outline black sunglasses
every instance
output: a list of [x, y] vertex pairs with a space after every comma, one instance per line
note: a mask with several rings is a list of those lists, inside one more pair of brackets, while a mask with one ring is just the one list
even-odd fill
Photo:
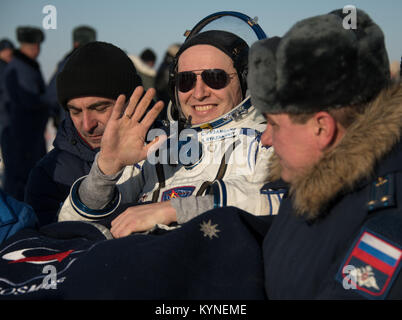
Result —
[[228, 74], [225, 70], [219, 69], [207, 69], [203, 70], [199, 70], [179, 72], [176, 75], [176, 81], [177, 89], [182, 92], [187, 92], [194, 88], [197, 80], [197, 75], [201, 75], [203, 82], [208, 86], [213, 89], [222, 89], [228, 85], [229, 81], [231, 75], [236, 74], [236, 72]]

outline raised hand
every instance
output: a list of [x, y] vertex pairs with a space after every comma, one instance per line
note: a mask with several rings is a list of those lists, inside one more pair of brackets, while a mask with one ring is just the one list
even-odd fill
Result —
[[108, 175], [116, 173], [126, 166], [134, 164], [146, 159], [148, 151], [157, 141], [157, 139], [147, 144], [145, 142], [147, 133], [150, 127], [157, 117], [164, 105], [162, 101], [158, 101], [144, 117], [144, 115], [156, 92], [153, 88], [149, 89], [141, 99], [144, 91], [143, 87], [137, 87], [134, 91], [126, 108], [125, 95], [120, 95], [116, 101], [113, 111], [105, 129], [101, 142], [101, 148], [98, 160], [98, 166], [103, 173]]

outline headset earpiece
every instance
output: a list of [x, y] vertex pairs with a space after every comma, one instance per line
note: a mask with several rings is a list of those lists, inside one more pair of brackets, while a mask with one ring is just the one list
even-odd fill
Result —
[[179, 120], [179, 116], [178, 103], [176, 88], [176, 82], [175, 84], [176, 78], [175, 80], [177, 69], [178, 59], [179, 58], [175, 57], [170, 65], [169, 72], [168, 87], [168, 91], [171, 103], [172, 103], [172, 108], [171, 115], [174, 120]]
[[238, 53], [236, 57], [234, 59], [234, 66], [237, 71], [242, 91], [243, 100], [246, 96], [247, 86], [248, 62], [248, 55], [249, 49], [248, 47], [244, 48], [244, 46]]

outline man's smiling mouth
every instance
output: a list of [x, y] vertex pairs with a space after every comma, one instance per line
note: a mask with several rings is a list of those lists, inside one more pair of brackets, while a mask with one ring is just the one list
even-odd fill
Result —
[[197, 105], [192, 107], [197, 111], [207, 111], [212, 109], [216, 106], [211, 104], [209, 105]]

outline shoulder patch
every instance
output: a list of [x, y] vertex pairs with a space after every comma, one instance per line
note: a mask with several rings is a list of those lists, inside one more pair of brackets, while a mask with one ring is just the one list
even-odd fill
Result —
[[372, 183], [370, 193], [369, 200], [367, 203], [367, 207], [369, 212], [384, 208], [394, 207], [396, 203], [395, 200], [395, 189], [394, 174], [389, 174], [383, 177], [378, 177], [377, 180]]
[[371, 299], [385, 299], [391, 287], [393, 282], [399, 273], [401, 268], [402, 248], [386, 238], [364, 227], [349, 251], [346, 257], [336, 275], [336, 280], [341, 283], [346, 290], [353, 289], [366, 298]]

